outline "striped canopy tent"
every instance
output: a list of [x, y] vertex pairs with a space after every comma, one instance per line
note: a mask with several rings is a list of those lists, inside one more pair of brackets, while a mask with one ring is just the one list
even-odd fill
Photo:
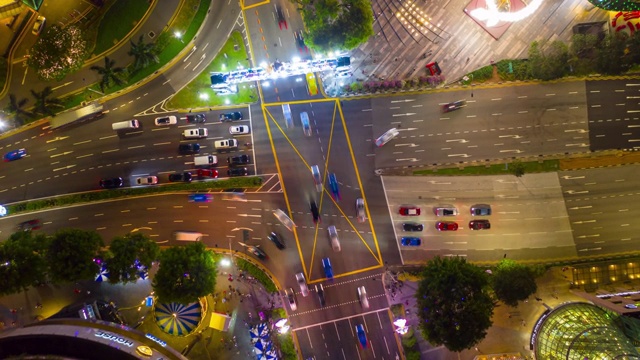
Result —
[[156, 322], [160, 328], [168, 334], [180, 336], [189, 334], [197, 327], [202, 318], [202, 309], [198, 301], [187, 305], [175, 303], [161, 303], [156, 305], [155, 312], [155, 316]]
[[101, 266], [99, 273], [97, 274], [96, 275], [95, 281], [98, 282], [102, 282], [108, 280], [109, 276], [109, 273], [106, 267], [106, 265], [104, 262]]

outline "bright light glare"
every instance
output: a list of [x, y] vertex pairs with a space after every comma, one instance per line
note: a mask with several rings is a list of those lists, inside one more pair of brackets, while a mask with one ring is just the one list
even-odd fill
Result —
[[292, 61], [294, 62], [292, 63], [297, 63], [301, 61], [301, 60], [298, 56], [294, 56], [296, 57], [293, 57]]
[[225, 104], [228, 105], [230, 104], [230, 100], [228, 99], [229, 98], [225, 99]]
[[179, 31], [175, 31], [174, 34], [176, 38], [180, 39], [182, 36], [181, 32]]
[[287, 333], [290, 327], [291, 326], [287, 325], [283, 327], [282, 327], [278, 330], [280, 334], [284, 334]]
[[297, 82], [301, 82], [304, 80], [300, 77], [298, 77], [298, 79], [297, 77], [295, 81]]
[[209, 99], [209, 95], [206, 93], [200, 93], [199, 96], [200, 99], [205, 100]]
[[500, 21], [505, 22], [515, 22], [523, 20], [531, 15], [540, 7], [542, 0], [532, 0], [527, 6], [520, 10], [515, 12], [503, 12], [499, 11], [495, 1], [491, 0], [486, 2], [487, 8], [477, 8], [470, 12], [470, 15], [481, 21], [486, 21], [486, 26], [491, 27], [497, 25]]
[[268, 66], [268, 65], [267, 63], [263, 61], [263, 62], [260, 63], [260, 67], [265, 68], [269, 67]]
[[229, 259], [225, 258], [223, 258], [222, 260], [221, 258], [220, 265], [221, 265], [226, 267], [230, 265], [231, 263]]
[[270, 85], [270, 83], [268, 81], [264, 81], [262, 84], [263, 87], [269, 87]]
[[279, 320], [275, 323], [275, 326], [279, 328], [284, 326], [286, 324], [287, 320], [288, 319], [284, 318]]

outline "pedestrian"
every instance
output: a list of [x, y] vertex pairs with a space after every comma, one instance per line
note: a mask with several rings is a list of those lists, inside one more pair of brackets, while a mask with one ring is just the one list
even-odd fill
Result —
[[406, 300], [405, 305], [408, 306], [409, 304], [409, 300]]

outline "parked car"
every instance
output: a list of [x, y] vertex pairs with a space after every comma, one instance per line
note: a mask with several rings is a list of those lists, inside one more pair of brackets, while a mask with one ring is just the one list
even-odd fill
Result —
[[32, 28], [32, 34], [37, 36], [40, 35], [40, 34], [44, 28], [46, 22], [46, 18], [42, 16], [38, 16]]
[[395, 128], [391, 128], [375, 140], [375, 143], [377, 147], [381, 147], [387, 143], [398, 135], [399, 135], [399, 131]]
[[469, 222], [469, 228], [473, 230], [479, 230], [490, 229], [491, 227], [489, 220], [473, 220]]
[[305, 277], [303, 273], [302, 272], [295, 274], [296, 280], [300, 288], [301, 292], [303, 296], [304, 297], [308, 296], [308, 288], [307, 286]]
[[275, 232], [272, 232], [268, 235], [268, 239], [274, 243], [278, 249], [283, 249], [285, 248], [285, 244]]
[[401, 245], [406, 246], [420, 246], [421, 244], [421, 239], [416, 237], [402, 237], [401, 240]]
[[163, 116], [165, 117], [161, 117], [155, 118], [155, 122], [154, 120], [156, 126], [166, 126], [173, 125], [177, 124], [177, 117], [175, 116]]
[[18, 231], [29, 231], [36, 230], [41, 228], [41, 223], [39, 219], [33, 219], [31, 220], [25, 221], [18, 224]]
[[310, 203], [310, 209], [313, 219], [314, 223], [317, 223], [321, 221], [319, 210], [315, 201], [311, 200]]
[[219, 115], [219, 120], [222, 122], [229, 122], [233, 121], [242, 120], [243, 118], [242, 113], [240, 112], [230, 112], [228, 113], [223, 113]]
[[267, 259], [268, 256], [267, 255], [259, 246], [247, 246], [247, 251], [249, 252], [261, 260]]
[[184, 172], [182, 173], [174, 173], [169, 175], [169, 181], [172, 182], [191, 182], [192, 180], [192, 174], [189, 172]]
[[208, 193], [196, 193], [194, 194], [189, 194], [189, 202], [211, 202], [213, 199], [213, 195]]
[[466, 105], [466, 101], [462, 100], [458, 100], [460, 101], [457, 101], [445, 104], [442, 107], [443, 112], [445, 112], [445, 113], [460, 109]]
[[487, 204], [475, 204], [477, 205], [473, 205], [470, 209], [470, 212], [472, 216], [490, 216], [492, 212], [491, 210], [491, 206]]
[[420, 208], [416, 206], [411, 205], [409, 206], [401, 206], [399, 210], [399, 214], [403, 216], [418, 216], [422, 213]]
[[197, 169], [197, 176], [200, 178], [210, 177], [211, 178], [217, 178], [219, 174], [217, 170], [213, 169]]
[[237, 126], [231, 126], [229, 127], [229, 131], [231, 135], [245, 134], [249, 134], [250, 132], [250, 127], [246, 125], [241, 125]]
[[441, 221], [436, 223], [436, 229], [440, 231], [456, 231], [458, 228], [458, 224], [455, 222], [445, 221]]
[[356, 332], [360, 346], [364, 349], [367, 348], [368, 341], [364, 327], [361, 323], [355, 326], [355, 328]]
[[158, 183], [158, 179], [157, 176], [146, 176], [142, 177], [138, 177], [135, 182], [139, 185], [151, 185], [156, 184]]
[[7, 152], [4, 156], [4, 161], [7, 162], [18, 160], [26, 156], [27, 154], [25, 147], [20, 149], [14, 150]]
[[234, 165], [242, 165], [249, 164], [251, 161], [251, 157], [248, 155], [245, 154], [241, 155], [232, 157], [228, 157], [227, 160], [228, 164], [233, 166]]
[[188, 123], [193, 123], [195, 124], [204, 123], [206, 122], [206, 118], [205, 114], [200, 113], [198, 114], [190, 114], [186, 116], [186, 119]]
[[323, 307], [326, 306], [326, 302], [325, 297], [323, 286], [322, 284], [318, 284], [314, 286], [314, 288], [318, 296], [319, 301], [321, 306]]
[[341, 196], [340, 195], [338, 183], [336, 178], [335, 173], [330, 173], [329, 176], [329, 183], [333, 198], [337, 201], [340, 200]]
[[99, 183], [100, 187], [104, 188], [105, 189], [109, 189], [118, 188], [123, 186], [123, 179], [120, 177], [116, 177], [112, 178], [107, 178], [101, 179]]
[[329, 280], [333, 279], [334, 274], [333, 273], [332, 266], [329, 258], [327, 257], [322, 259], [322, 264], [324, 271], [325, 275]]
[[248, 175], [248, 169], [246, 168], [231, 168], [227, 170], [227, 172], [228, 176], [232, 177], [237, 176], [244, 176]]
[[357, 288], [358, 298], [359, 301], [362, 307], [366, 309], [367, 308], [369, 308], [369, 304], [365, 286], [361, 286]]
[[402, 223], [403, 231], [414, 232], [418, 232], [423, 231], [423, 225], [418, 223], [412, 222]]
[[295, 311], [297, 310], [297, 306], [295, 297], [295, 293], [292, 287], [288, 289], [289, 290], [285, 289], [285, 299], [286, 297], [288, 303], [291, 310], [291, 311]]
[[195, 129], [191, 129], [185, 130], [183, 132], [183, 137], [187, 139], [191, 139], [204, 138], [208, 136], [208, 130], [205, 128], [193, 128]]
[[459, 214], [458, 209], [451, 205], [446, 205], [444, 206], [435, 207], [434, 210], [434, 214], [437, 216], [456, 216]]
[[189, 155], [190, 154], [195, 154], [199, 153], [200, 147], [201, 146], [197, 143], [186, 143], [182, 144], [179, 144], [178, 148], [178, 152], [181, 154]]
[[366, 218], [364, 204], [364, 200], [361, 198], [357, 198], [356, 201], [356, 217], [359, 222], [364, 222]]

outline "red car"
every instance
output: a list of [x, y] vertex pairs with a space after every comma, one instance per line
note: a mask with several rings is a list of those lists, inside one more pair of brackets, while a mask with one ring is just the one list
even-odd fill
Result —
[[422, 213], [421, 212], [420, 208], [415, 206], [401, 206], [399, 210], [399, 214], [405, 216], [418, 216]]
[[217, 170], [209, 169], [198, 169], [197, 172], [197, 176], [201, 178], [206, 177], [217, 178], [218, 176], [218, 172]]
[[285, 18], [284, 14], [282, 10], [283, 9], [276, 5], [275, 4], [276, 15], [280, 29], [281, 31], [284, 25], [285, 29], [288, 29], [288, 25]]
[[477, 230], [490, 229], [490, 224], [489, 220], [474, 220], [469, 222], [469, 228], [473, 230]]
[[446, 221], [436, 222], [436, 229], [440, 231], [456, 231], [458, 228], [458, 223]]

